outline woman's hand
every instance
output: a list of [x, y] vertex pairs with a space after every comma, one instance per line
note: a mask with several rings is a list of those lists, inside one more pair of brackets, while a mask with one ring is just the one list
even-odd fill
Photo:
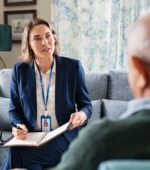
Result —
[[72, 124], [72, 129], [75, 128], [82, 126], [85, 122], [86, 122], [87, 118], [86, 114], [82, 111], [78, 112], [72, 113], [70, 118], [69, 123]]
[[12, 134], [18, 139], [19, 139], [23, 140], [27, 138], [27, 135], [28, 131], [25, 125], [23, 124], [18, 124], [16, 125], [22, 129], [21, 131], [20, 129], [13, 127], [12, 130]]

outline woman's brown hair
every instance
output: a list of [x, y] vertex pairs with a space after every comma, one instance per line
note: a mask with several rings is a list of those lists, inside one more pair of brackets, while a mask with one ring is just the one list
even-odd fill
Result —
[[34, 26], [41, 25], [46, 25], [51, 31], [54, 37], [55, 41], [55, 46], [54, 55], [59, 55], [60, 49], [60, 44], [56, 36], [56, 32], [55, 32], [54, 28], [51, 28], [53, 27], [49, 25], [48, 22], [47, 22], [44, 20], [39, 18], [35, 18], [27, 24], [24, 30], [22, 37], [22, 51], [21, 58], [22, 58], [24, 62], [29, 63], [31, 63], [34, 58], [35, 58], [34, 53], [30, 47], [29, 42], [29, 36], [31, 31]]

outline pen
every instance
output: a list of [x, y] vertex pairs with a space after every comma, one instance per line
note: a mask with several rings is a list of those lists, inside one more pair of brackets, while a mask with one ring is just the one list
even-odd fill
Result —
[[23, 129], [16, 125], [17, 124], [11, 123], [12, 126], [20, 130], [24, 130]]
[[73, 126], [71, 122], [67, 127], [67, 130], [72, 130], [73, 128]]

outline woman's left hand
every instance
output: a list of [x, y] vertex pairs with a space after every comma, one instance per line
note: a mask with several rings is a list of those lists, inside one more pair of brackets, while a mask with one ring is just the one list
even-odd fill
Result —
[[87, 118], [86, 114], [82, 111], [78, 112], [72, 113], [70, 118], [69, 123], [73, 124], [72, 125], [72, 129], [75, 128], [82, 126], [85, 122], [86, 122]]

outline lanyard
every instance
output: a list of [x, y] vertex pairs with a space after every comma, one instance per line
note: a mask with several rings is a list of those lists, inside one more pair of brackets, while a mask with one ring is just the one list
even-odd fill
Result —
[[47, 93], [45, 97], [44, 91], [44, 87], [43, 82], [42, 75], [38, 66], [36, 62], [35, 62], [38, 69], [39, 74], [40, 78], [40, 82], [42, 93], [43, 102], [45, 106], [45, 115], [47, 112], [47, 107], [49, 94], [50, 88], [50, 82], [52, 78], [52, 74], [53, 66], [55, 64], [52, 63], [50, 70], [49, 78], [48, 82]]

